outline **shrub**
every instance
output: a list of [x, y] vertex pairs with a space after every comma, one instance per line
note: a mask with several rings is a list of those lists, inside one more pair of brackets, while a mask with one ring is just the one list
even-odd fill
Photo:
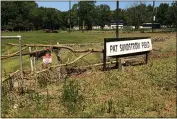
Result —
[[81, 107], [82, 109], [82, 104], [84, 99], [82, 95], [79, 91], [80, 90], [80, 86], [78, 82], [74, 80], [67, 80], [69, 81], [65, 81], [62, 89], [62, 94], [61, 99], [64, 106], [70, 114], [71, 113], [75, 113], [79, 111], [77, 110], [82, 110]]
[[40, 88], [46, 88], [47, 86], [47, 85], [49, 78], [47, 74], [48, 73], [44, 74], [40, 74], [37, 78], [37, 82]]

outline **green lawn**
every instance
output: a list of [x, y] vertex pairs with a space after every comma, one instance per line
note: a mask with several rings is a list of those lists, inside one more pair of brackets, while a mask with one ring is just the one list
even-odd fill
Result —
[[[29, 43], [33, 43], [50, 44], [56, 44], [56, 42], [63, 43], [88, 43], [103, 42], [104, 40], [104, 38], [109, 38], [109, 37], [113, 38], [116, 37], [115, 31], [86, 31], [83, 33], [80, 31], [71, 32], [71, 33], [66, 32], [62, 31], [58, 33], [44, 33], [44, 31], [35, 31], [31, 32], [2, 32], [2, 36], [21, 35], [23, 39], [23, 43], [25, 44]], [[133, 33], [120, 33], [120, 37], [137, 37], [142, 36], [159, 37], [170, 36], [174, 35], [175, 37], [175, 33], [145, 33], [135, 32]], [[9, 41], [4, 41], [7, 42]], [[2, 44], [3, 46], [3, 43]]]
[[[87, 43], [103, 43], [105, 37], [106, 38], [114, 38], [115, 36], [115, 31], [85, 31], [83, 34], [81, 31], [77, 31], [69, 33], [68, 32], [50, 33], [44, 33], [44, 31], [35, 31], [31, 32], [2, 32], [2, 36], [12, 36], [21, 35], [23, 40], [22, 41], [23, 44], [55, 44], [58, 42], [62, 44], [73, 43], [80, 43], [78, 44]], [[149, 36], [153, 38], [156, 37], [171, 37], [175, 36], [175, 33], [143, 33], [135, 32], [133, 33], [120, 33], [120, 37], [136, 37]], [[2, 71], [10, 72], [17, 71], [15, 70], [19, 69], [19, 57], [16, 57], [12, 58], [5, 60], [2, 61]], [[2, 43], [1, 46], [2, 55], [6, 54], [7, 56], [8, 52], [10, 54], [14, 52], [18, 51], [18, 47], [16, 47], [8, 46], [7, 43], [14, 43], [18, 44], [18, 40], [3, 39], [1, 43]], [[162, 41], [162, 43], [159, 42], [152, 45], [155, 46], [158, 50], [158, 48], [164, 50], [175, 50], [175, 45], [174, 40], [170, 40], [165, 42], [169, 44], [170, 45], [164, 45]], [[29, 58], [30, 57], [26, 56], [24, 57], [23, 58], [24, 62], [24, 67], [29, 68]], [[103, 48], [103, 46], [99, 46], [98, 48]], [[28, 49], [27, 49], [23, 52], [28, 52]], [[5, 74], [2, 72], [2, 76], [3, 75]], [[100, 57], [99, 55], [98, 59]]]

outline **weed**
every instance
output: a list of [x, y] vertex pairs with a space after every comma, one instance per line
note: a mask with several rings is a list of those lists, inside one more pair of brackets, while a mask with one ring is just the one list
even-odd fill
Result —
[[10, 105], [9, 100], [10, 99], [6, 96], [2, 96], [1, 110], [2, 112], [1, 113], [3, 118], [7, 117], [5, 116], [9, 114]]
[[113, 110], [113, 101], [114, 100], [110, 99], [108, 101], [108, 113], [111, 113]]
[[42, 76], [37, 78], [37, 82], [40, 88], [44, 88], [47, 87], [48, 78], [44, 75], [42, 75]]
[[82, 104], [84, 100], [84, 99], [83, 95], [79, 92], [80, 88], [80, 86], [78, 82], [74, 80], [66, 80], [64, 83], [62, 90], [61, 100], [65, 108], [67, 108], [67, 111], [70, 113], [75, 113], [79, 111], [80, 110], [82, 110]]

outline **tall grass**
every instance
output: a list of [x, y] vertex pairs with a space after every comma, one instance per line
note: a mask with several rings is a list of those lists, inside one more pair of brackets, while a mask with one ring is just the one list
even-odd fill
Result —
[[71, 80], [67, 80], [64, 82], [63, 89], [61, 97], [61, 100], [65, 108], [67, 109], [68, 113], [72, 113], [70, 114], [77, 113], [79, 111], [83, 110], [82, 104], [84, 100], [84, 98], [80, 91], [80, 86], [78, 82], [79, 81]]

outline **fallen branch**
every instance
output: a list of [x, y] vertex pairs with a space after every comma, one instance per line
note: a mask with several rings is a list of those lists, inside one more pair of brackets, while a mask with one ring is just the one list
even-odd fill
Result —
[[92, 49], [82, 50], [75, 50], [72, 48], [67, 46], [59, 45], [50, 45], [36, 44], [26, 44], [23, 46], [37, 47], [49, 47], [54, 49], [61, 48], [67, 49], [71, 51], [76, 53], [89, 52], [89, 51], [94, 52], [104, 52], [101, 50]]
[[[6, 59], [10, 57], [12, 57], [16, 55], [19, 56], [18, 52], [19, 53], [19, 51], [16, 52], [8, 55], [3, 55], [1, 56], [1, 59]], [[29, 47], [27, 46], [23, 48], [22, 48], [22, 51]], [[18, 55], [17, 54], [18, 54]]]
[[20, 71], [18, 70], [14, 72], [8, 75], [10, 76], [6, 77], [5, 77], [1, 79], [2, 82], [6, 81], [8, 79], [13, 76]]
[[[40, 53], [41, 52], [47, 51], [51, 49], [47, 48], [46, 49], [38, 50], [28, 53], [23, 53], [22, 56], [29, 55], [35, 55]], [[13, 53], [15, 54], [8, 56], [10, 55], [5, 55], [1, 56], [1, 60], [13, 57], [18, 56], [20, 55], [16, 53]], [[27, 47], [28, 47], [28, 46], [27, 45]]]
[[[60, 44], [63, 46], [82, 46], [95, 45], [103, 45], [105, 43], [84, 43], [82, 44]], [[6, 44], [13, 46], [18, 46], [18, 44], [8, 43]], [[45, 44], [41, 44], [39, 45], [43, 45]]]
[[[82, 68], [94, 67], [103, 65], [103, 63], [98, 63], [94, 64], [86, 66], [82, 66]], [[106, 64], [115, 64], [116, 62], [117, 61], [112, 61], [110, 62], [106, 62]]]
[[41, 71], [35, 72], [38, 74], [46, 71], [51, 69], [52, 68], [60, 67], [63, 66], [67, 66], [72, 64], [76, 62], [82, 58], [86, 56], [92, 52], [88, 52], [85, 54], [80, 56], [74, 60], [69, 63], [65, 64], [55, 65]]
[[[24, 44], [24, 46], [33, 47], [48, 47], [53, 49], [64, 48], [62, 49], [67, 49], [73, 52], [78, 53], [87, 52], [91, 51], [94, 52], [98, 52], [103, 53], [103, 48], [102, 50], [92, 49], [90, 48], [86, 50], [75, 50], [72, 48], [67, 46], [59, 45], [51, 45], [37, 44]], [[18, 44], [7, 43], [9, 44], [7, 45], [18, 46]]]
[[71, 46], [69, 47], [74, 46], [83, 46], [96, 45], [103, 45], [105, 43], [85, 43], [81, 44], [61, 44], [64, 46]]
[[[82, 66], [82, 68], [94, 67], [103, 65], [103, 63], [98, 63], [90, 65], [86, 66]], [[131, 58], [129, 59], [124, 59], [124, 63], [127, 61], [132, 60], [136, 60], [136, 58]], [[117, 61], [113, 61], [109, 62], [106, 62], [106, 64], [115, 64], [116, 62]]]
[[18, 44], [8, 43], [6, 44], [8, 45], [15, 46], [20, 46]]
[[[30, 53], [23, 53], [22, 56], [28, 55], [32, 56], [33, 55], [34, 56], [41, 53], [42, 52], [48, 51], [51, 49], [47, 48], [46, 49], [38, 50], [34, 51]], [[80, 50], [72, 51], [77, 53], [90, 52], [98, 52], [102, 53], [103, 51], [91, 49], [87, 49], [89, 50]], [[16, 53], [14, 53], [10, 55], [5, 55], [1, 56], [1, 60], [2, 60], [13, 57], [18, 56], [20, 55]]]

